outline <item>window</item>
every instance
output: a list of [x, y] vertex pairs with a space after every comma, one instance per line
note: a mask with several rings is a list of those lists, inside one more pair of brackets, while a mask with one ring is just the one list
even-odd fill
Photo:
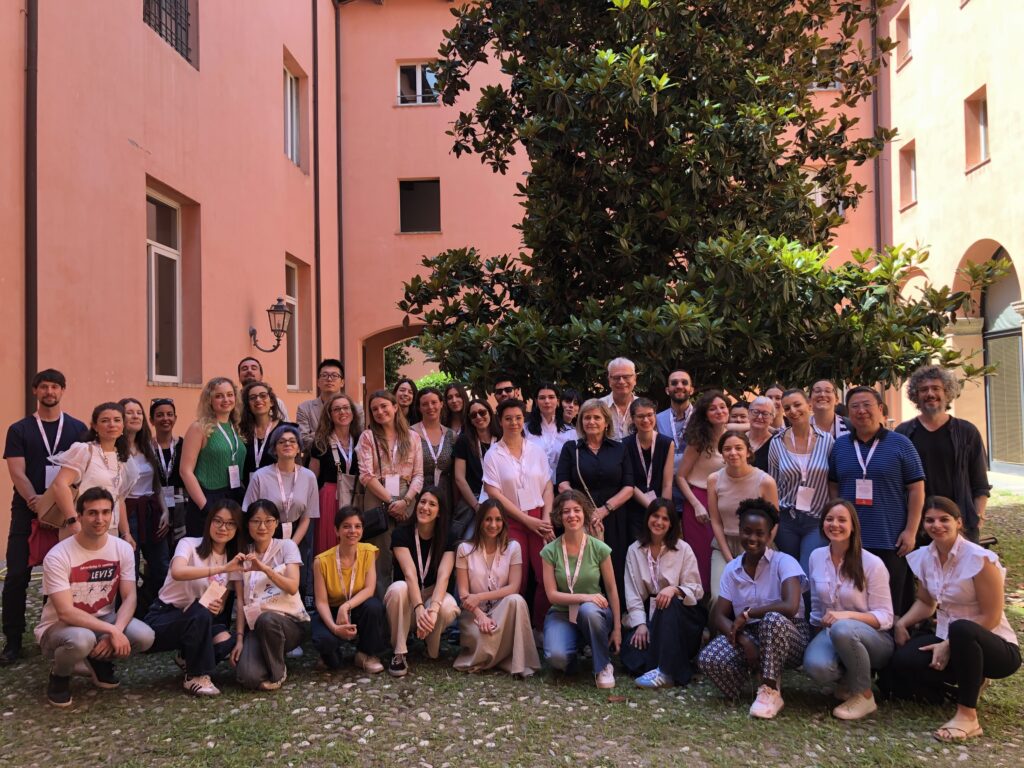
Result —
[[299, 267], [295, 264], [286, 260], [285, 267], [285, 288], [284, 303], [293, 311], [288, 331], [285, 335], [286, 339], [287, 369], [287, 387], [292, 388], [299, 388], [300, 355], [299, 334]]
[[896, 37], [897, 41], [896, 56], [897, 68], [901, 67], [912, 58], [911, 39], [911, 29], [910, 10], [909, 5], [896, 17]]
[[404, 233], [429, 232], [441, 232], [439, 179], [432, 180], [399, 181], [400, 193], [400, 231]]
[[989, 149], [988, 117], [986, 88], [982, 87], [964, 101], [966, 166], [969, 170], [987, 161], [990, 157]]
[[198, 69], [198, 34], [197, 25], [198, 21], [197, 4], [198, 0], [143, 0], [143, 21], [155, 31], [185, 59]]
[[284, 152], [295, 165], [301, 165], [300, 144], [300, 135], [301, 129], [299, 79], [286, 68], [283, 70], [284, 82]]
[[916, 171], [916, 143], [912, 141], [899, 151], [900, 206], [901, 210], [915, 204], [918, 198]]
[[[811, 180], [812, 187], [809, 196], [814, 205], [824, 208], [828, 202], [825, 189], [815, 181]], [[841, 216], [845, 216], [845, 204], [841, 202], [833, 208], [829, 210], [835, 210]]]
[[149, 350], [148, 374], [151, 381], [176, 382], [181, 380], [181, 249], [180, 208], [167, 200], [149, 194], [147, 199], [148, 344]]
[[398, 103], [403, 105], [416, 104], [435, 104], [439, 101], [436, 89], [436, 75], [429, 69], [428, 64], [404, 64], [399, 66], [398, 75]]

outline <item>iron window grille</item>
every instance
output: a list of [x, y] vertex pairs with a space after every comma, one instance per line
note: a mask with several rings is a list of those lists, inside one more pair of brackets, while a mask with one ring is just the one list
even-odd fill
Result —
[[154, 30], [178, 52], [184, 58], [190, 62], [189, 32], [190, 16], [188, 7], [190, 0], [144, 0], [144, 22]]

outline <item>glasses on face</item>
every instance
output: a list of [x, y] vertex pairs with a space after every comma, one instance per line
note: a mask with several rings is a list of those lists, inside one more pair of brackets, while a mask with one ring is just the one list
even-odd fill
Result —
[[248, 395], [248, 399], [250, 402], [268, 400], [269, 398], [269, 394], [265, 392], [260, 392], [258, 393], [252, 393]]
[[487, 411], [481, 410], [473, 411], [469, 414], [471, 419], [483, 418], [488, 415]]
[[755, 419], [764, 420], [772, 418], [772, 412], [768, 412], [763, 410], [759, 410], [751, 409], [749, 413], [750, 418]]
[[249, 521], [249, 525], [257, 529], [271, 529], [275, 527], [277, 522], [276, 518], [262, 518], [258, 519], [254, 518]]
[[634, 421], [646, 421], [650, 420], [655, 419], [655, 415], [652, 411], [647, 413], [639, 413], [634, 415]]
[[235, 530], [237, 527], [236, 523], [232, 520], [223, 520], [215, 518], [212, 522], [212, 527], [223, 530]]
[[282, 438], [277, 441], [276, 445], [279, 447], [286, 446], [298, 446], [298, 441], [293, 438]]
[[343, 378], [341, 374], [335, 373], [323, 372], [320, 373], [318, 379], [326, 381], [337, 381]]
[[609, 375], [609, 379], [614, 382], [622, 382], [629, 381], [635, 378], [635, 374], [619, 374], [615, 375]]
[[495, 394], [512, 394], [514, 391], [514, 387], [510, 386], [506, 387], [497, 388], [494, 390]]
[[351, 413], [351, 406], [347, 405], [341, 405], [335, 406], [331, 408], [331, 413]]

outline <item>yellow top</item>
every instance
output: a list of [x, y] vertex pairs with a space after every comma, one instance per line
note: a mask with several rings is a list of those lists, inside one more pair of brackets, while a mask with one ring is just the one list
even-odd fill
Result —
[[337, 546], [323, 552], [315, 558], [315, 564], [323, 577], [328, 595], [328, 602], [331, 607], [336, 607], [364, 588], [367, 574], [374, 567], [378, 548], [372, 544], [360, 542], [357, 546], [354, 583], [352, 583], [352, 568], [339, 569], [338, 550]]

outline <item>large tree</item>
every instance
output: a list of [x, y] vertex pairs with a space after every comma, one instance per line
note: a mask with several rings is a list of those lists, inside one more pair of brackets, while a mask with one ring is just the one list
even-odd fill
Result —
[[[775, 380], [806, 383], [814, 377], [891, 382], [935, 354], [950, 366], [962, 361], [942, 346], [941, 329], [970, 299], [969, 291], [927, 290], [917, 300], [902, 296], [899, 289], [923, 255], [894, 248], [880, 254], [863, 253], [834, 270], [826, 266], [829, 239], [866, 190], [851, 178], [851, 167], [875, 159], [894, 131], [858, 126], [850, 111], [872, 96], [882, 56], [893, 44], [870, 34], [881, 2], [826, 0], [492, 0], [455, 7], [456, 25], [446, 33], [435, 68], [444, 103], [463, 102], [474, 67], [496, 59], [506, 82], [483, 87], [471, 109], [460, 113], [451, 130], [455, 154], [476, 154], [496, 172], [506, 173], [511, 155], [525, 150], [531, 170], [518, 186], [524, 210], [521, 228], [523, 253], [486, 256], [471, 248], [450, 250], [422, 261], [429, 274], [409, 280], [400, 309], [427, 322], [419, 345], [448, 372], [481, 386], [506, 369], [519, 372], [526, 385], [550, 378], [589, 388], [599, 385], [606, 360], [624, 354], [640, 362], [641, 388], [658, 389], [668, 368], [683, 363], [703, 382], [740, 390]], [[834, 84], [832, 104], [820, 94], [822, 83]], [[970, 279], [985, 281], [986, 270], [975, 270]]]

